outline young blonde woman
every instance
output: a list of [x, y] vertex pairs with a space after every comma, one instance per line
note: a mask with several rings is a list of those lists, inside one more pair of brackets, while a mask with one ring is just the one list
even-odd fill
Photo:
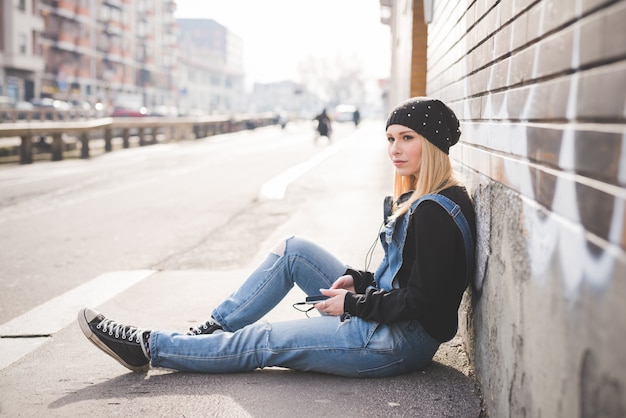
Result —
[[[295, 236], [280, 242], [237, 291], [216, 307], [207, 321], [186, 333], [142, 329], [109, 319], [93, 309], [85, 308], [79, 312], [78, 321], [85, 335], [98, 347], [132, 371], [146, 371], [150, 366], [184, 371], [214, 373], [241, 372], [269, 366], [275, 366], [347, 376], [370, 377], [389, 376], [419, 370], [429, 363], [441, 343], [449, 340], [456, 334], [459, 303], [473, 271], [475, 236], [475, 219], [474, 208], [466, 190], [454, 177], [447, 151], [460, 137], [459, 123], [452, 110], [439, 100], [428, 98], [413, 98], [397, 106], [389, 115], [386, 125], [389, 157], [395, 167], [394, 196], [385, 199], [385, 225], [379, 236], [385, 255], [375, 272], [359, 271], [351, 268], [314, 243]], [[323, 315], [314, 317], [273, 323], [258, 320], [278, 304], [295, 284], [308, 295], [324, 295], [329, 298], [314, 305]]]

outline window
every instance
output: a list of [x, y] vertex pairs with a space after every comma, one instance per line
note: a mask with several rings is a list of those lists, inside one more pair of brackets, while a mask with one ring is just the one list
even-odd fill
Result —
[[26, 11], [26, 0], [19, 0], [18, 3], [18, 9], [22, 11]]
[[18, 47], [19, 53], [23, 54], [24, 56], [27, 52], [27, 38], [25, 34], [19, 34], [18, 41]]

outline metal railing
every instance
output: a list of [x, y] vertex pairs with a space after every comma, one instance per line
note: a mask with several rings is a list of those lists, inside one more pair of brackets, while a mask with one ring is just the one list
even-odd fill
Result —
[[9, 108], [4, 108], [0, 107], [0, 123], [13, 123], [23, 121], [57, 121], [80, 120], [97, 118], [99, 113], [96, 109], [86, 110], [76, 109], [64, 110], [52, 108], [35, 108], [30, 110]]
[[276, 124], [274, 114], [261, 114], [259, 115], [241, 115], [236, 117], [220, 116], [188, 117], [167, 117], [109, 118], [63, 121], [37, 121], [4, 123], [0, 124], [0, 138], [20, 138], [19, 153], [19, 164], [33, 164], [33, 139], [38, 138], [40, 142], [51, 138], [49, 149], [52, 161], [63, 160], [65, 137], [75, 138], [80, 145], [80, 158], [90, 158], [90, 142], [97, 139], [104, 140], [104, 152], [113, 151], [113, 138], [121, 138], [123, 148], [129, 148], [131, 137], [136, 137], [140, 146], [157, 143], [157, 134], [163, 135], [166, 141], [192, 139]]

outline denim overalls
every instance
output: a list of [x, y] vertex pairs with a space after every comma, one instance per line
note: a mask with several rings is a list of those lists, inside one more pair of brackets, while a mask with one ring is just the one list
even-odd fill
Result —
[[[354, 377], [385, 377], [418, 370], [429, 364], [440, 343], [425, 332], [417, 320], [384, 324], [355, 317], [342, 322], [337, 316], [319, 316], [269, 323], [259, 320], [277, 304], [296, 284], [308, 295], [319, 294], [319, 288], [329, 288], [336, 279], [345, 273], [348, 266], [317, 245], [299, 237], [292, 237], [286, 240], [285, 252], [282, 256], [272, 253], [256, 268], [239, 289], [214, 309], [212, 315], [227, 331], [219, 334], [191, 336], [176, 332], [152, 331], [150, 349], [152, 366], [193, 372], [222, 373], [240, 372], [273, 366]], [[393, 277], [401, 265], [402, 249], [410, 214], [408, 213], [386, 228], [382, 235], [386, 255], [378, 270], [380, 275], [376, 280], [383, 289], [394, 288]], [[433, 199], [446, 208], [460, 225], [463, 235], [471, 240], [468, 227], [457, 205], [450, 207], [450, 200], [438, 195], [428, 195], [419, 200]], [[419, 201], [410, 208], [413, 213]]]
[[[466, 284], [468, 284], [473, 270], [474, 256], [474, 247], [470, 227], [459, 206], [451, 200], [439, 194], [427, 194], [415, 201], [404, 215], [387, 223], [380, 235], [380, 240], [384, 250], [384, 258], [375, 273], [375, 280], [378, 288], [388, 290], [399, 287], [395, 277], [401, 266], [404, 245], [407, 233], [410, 216], [414, 213], [420, 203], [426, 200], [431, 200], [440, 204], [452, 217], [462, 233], [468, 262], [466, 276]], [[384, 219], [388, 219], [391, 214], [392, 206], [392, 198], [386, 197], [384, 204]], [[399, 200], [405, 199], [411, 192], [401, 196]]]

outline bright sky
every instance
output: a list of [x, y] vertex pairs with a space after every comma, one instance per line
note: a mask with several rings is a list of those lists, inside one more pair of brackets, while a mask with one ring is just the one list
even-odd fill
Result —
[[244, 60], [247, 82], [269, 82], [287, 80], [299, 81], [298, 67], [307, 57], [325, 55], [333, 63], [339, 55], [342, 60], [360, 64], [364, 77], [369, 79], [388, 78], [390, 65], [390, 28], [380, 23], [380, 0], [176, 0], [177, 6], [176, 18], [202, 18], [213, 19], [243, 39]]

